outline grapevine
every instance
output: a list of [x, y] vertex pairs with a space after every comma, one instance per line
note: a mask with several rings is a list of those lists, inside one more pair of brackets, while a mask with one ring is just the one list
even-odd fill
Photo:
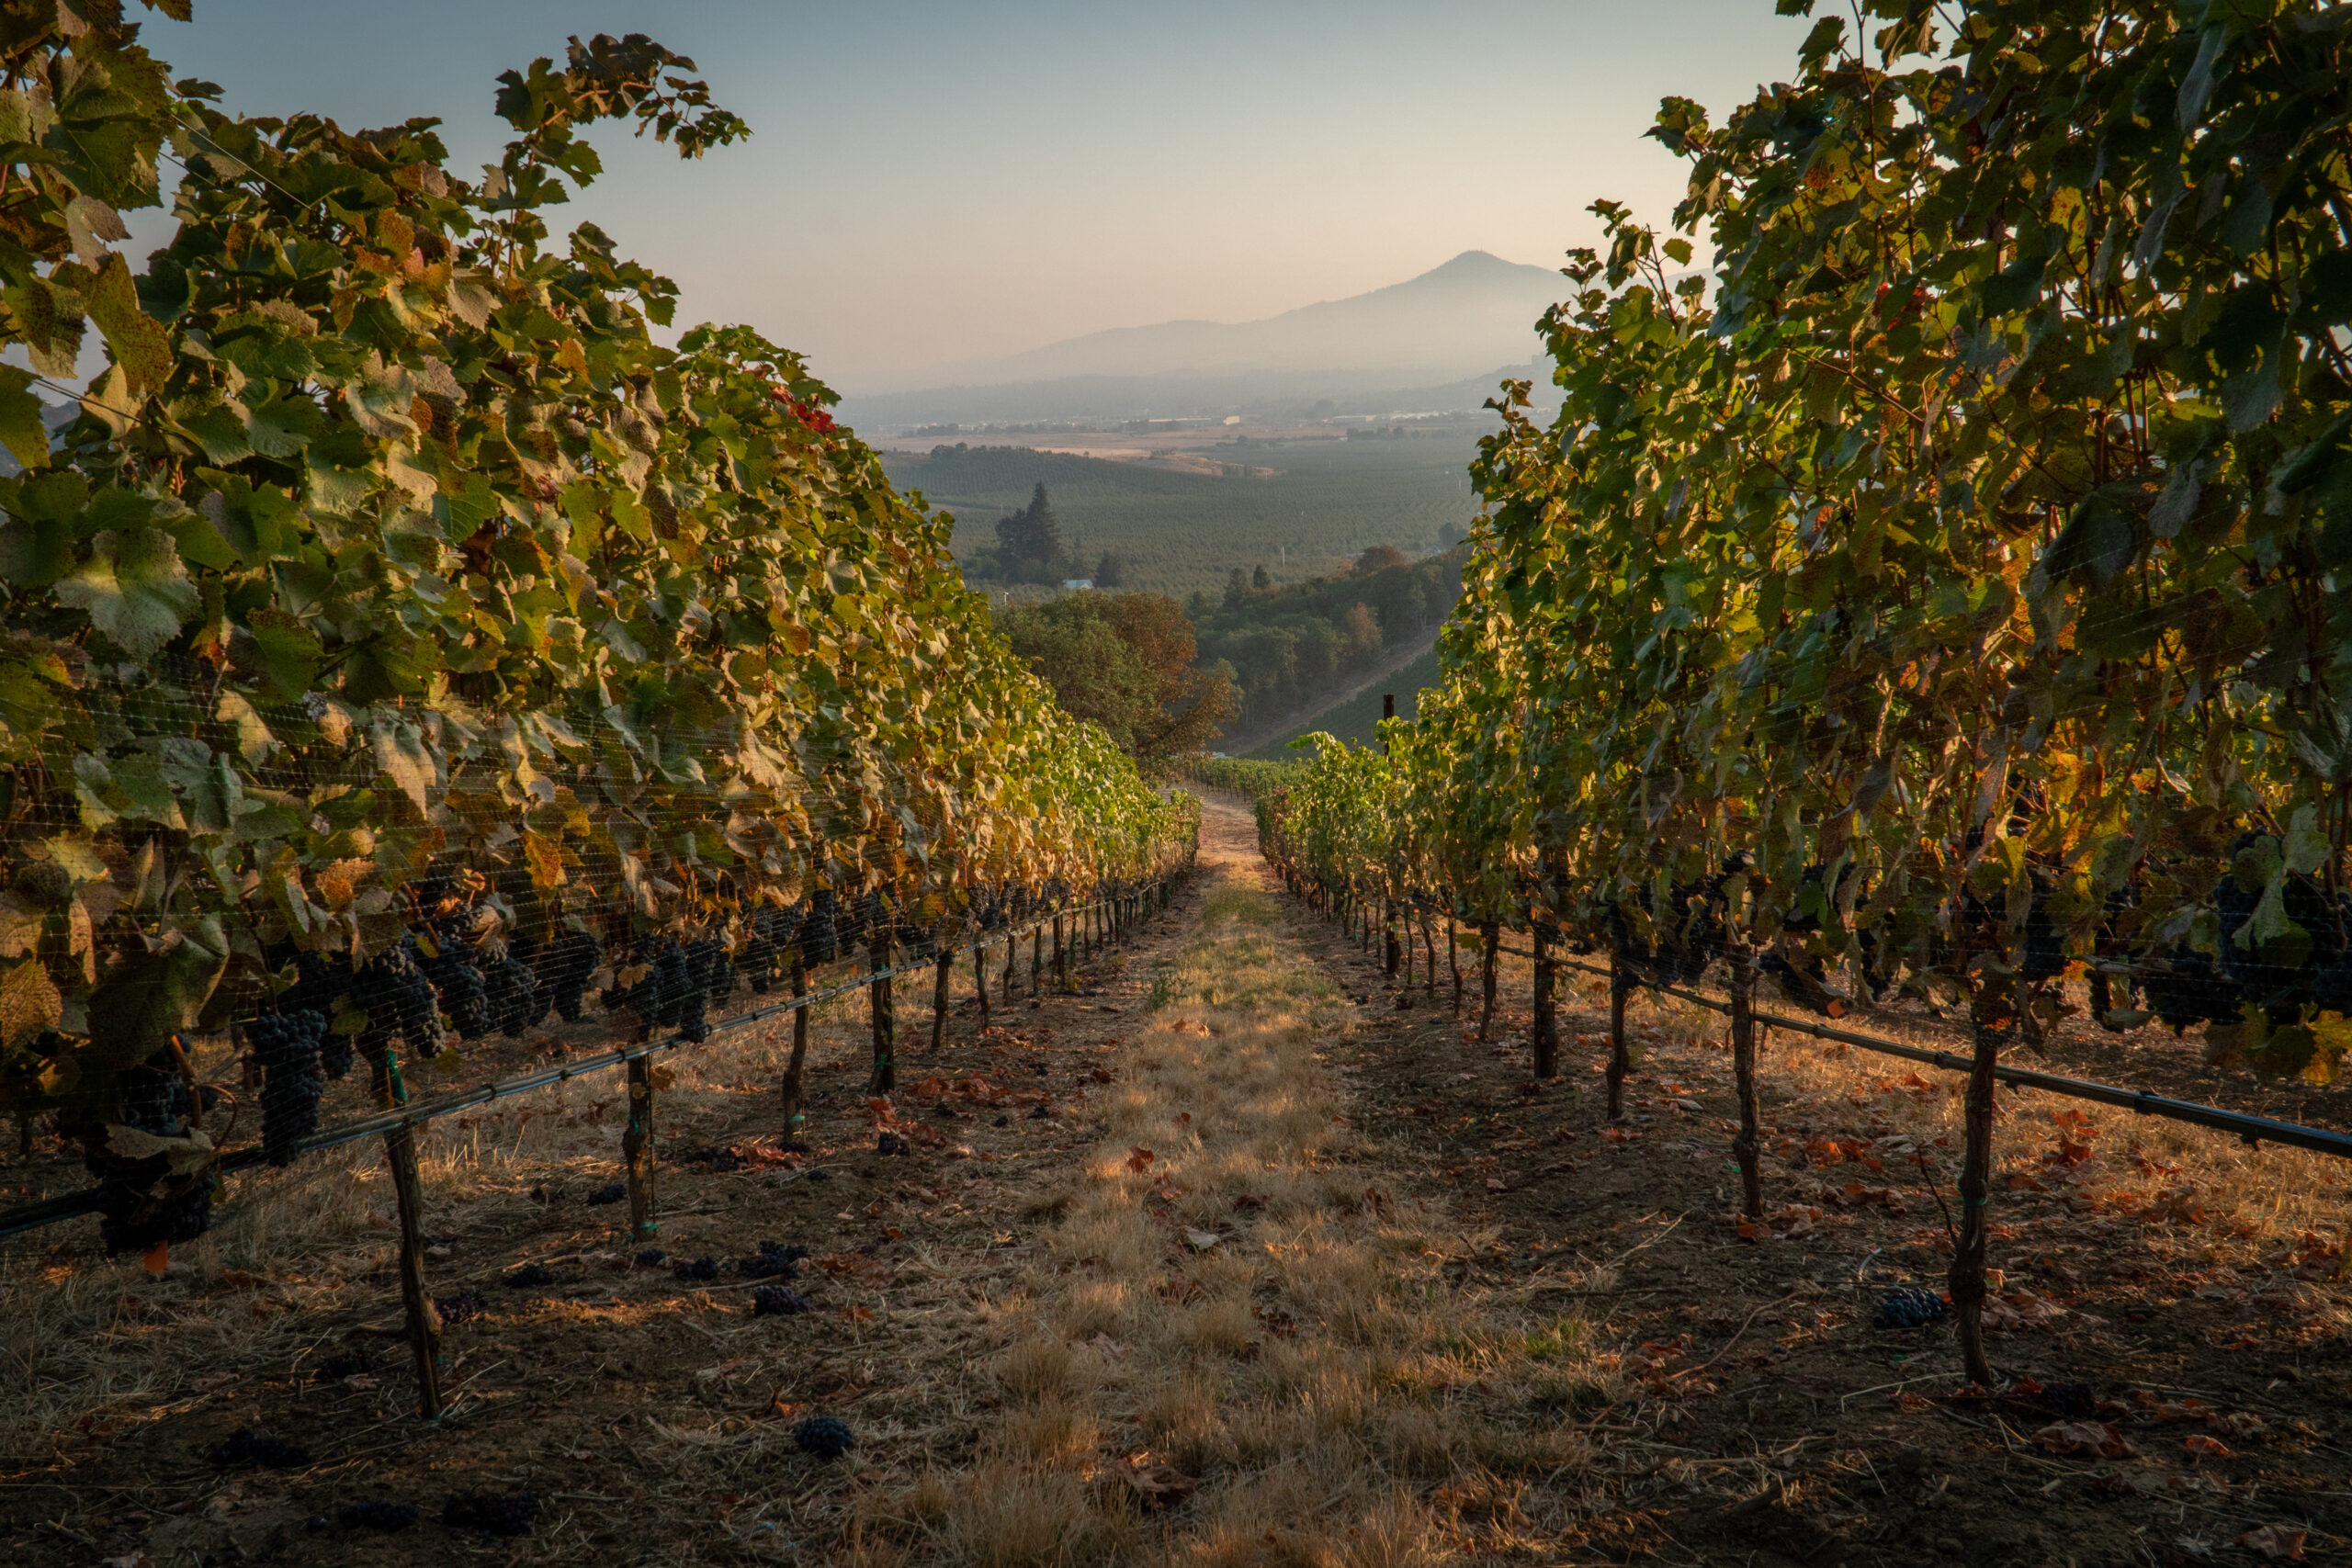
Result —
[[2083, 979], [2103, 1026], [2202, 1027], [2210, 1059], [2326, 1082], [2352, 1043], [2346, 852], [2352, 809], [2352, 369], [2342, 346], [2352, 311], [2345, 14], [2307, 4], [2227, 15], [2165, 2], [2084, 10], [1989, 0], [1946, 13], [1915, 8], [1864, 37], [1825, 13], [1790, 80], [1713, 122], [1691, 101], [1667, 99], [1652, 134], [1690, 165], [1688, 195], [1664, 232], [1603, 201], [1604, 247], [1571, 254], [1567, 297], [1544, 322], [1563, 406], [1544, 424], [1514, 387], [1473, 472], [1486, 503], [1435, 689], [1378, 753], [1326, 744], [1261, 803], [1267, 852], [1311, 897], [1342, 908], [1428, 887], [1447, 906], [1611, 952], [1620, 977], [1665, 984], [1725, 964], [1737, 1012], [1757, 976], [1833, 1014], [1857, 998], [1962, 1016], [1974, 1043], [1951, 1298], [1971, 1375], [1990, 1378], [1980, 1338], [1995, 1065], [2063, 1016], [2063, 985]]
[[[560, 234], [546, 215], [600, 169], [585, 138], [615, 121], [696, 158], [751, 133], [693, 77], [694, 62], [640, 35], [593, 38], [503, 76], [494, 103], [510, 140], [481, 179], [457, 173], [426, 120], [359, 134], [317, 116], [232, 116], [205, 83], [174, 81], [125, 17], [36, 17], [11, 40], [11, 96], [42, 155], [16, 164], [0, 339], [28, 365], [0, 367], [0, 436], [21, 470], [0, 481], [0, 580], [6, 591], [0, 749], [18, 783], [0, 817], [1, 931], [74, 932], [66, 945], [0, 937], [0, 1108], [80, 1137], [105, 1188], [108, 1246], [125, 1249], [200, 1233], [212, 1198], [210, 1136], [157, 1096], [173, 1040], [244, 1025], [264, 1088], [263, 1143], [279, 1160], [314, 1127], [318, 1088], [365, 1059], [380, 1097], [404, 1093], [399, 1061], [450, 1063], [450, 1045], [580, 1019], [597, 992], [639, 1027], [700, 1038], [745, 977], [755, 992], [857, 946], [875, 910], [910, 951], [930, 951], [1004, 887], [1080, 896], [1165, 869], [1184, 848], [1190, 820], [1011, 654], [947, 553], [954, 521], [896, 491], [798, 356], [739, 326], [695, 325], [665, 344], [679, 291], [588, 224]], [[169, 202], [176, 231], [141, 271], [107, 243], [122, 212]], [[92, 329], [106, 353], [70, 423], [52, 434], [34, 388], [69, 376]], [[167, 197], [154, 172], [166, 157], [185, 173]]]

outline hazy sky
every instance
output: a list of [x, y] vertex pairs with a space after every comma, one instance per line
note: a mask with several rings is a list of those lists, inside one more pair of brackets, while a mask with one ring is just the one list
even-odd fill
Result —
[[1186, 317], [1241, 321], [1400, 281], [1471, 248], [1546, 266], [1596, 232], [1585, 205], [1612, 195], [1662, 220], [1680, 188], [1677, 163], [1641, 135], [1659, 96], [1684, 93], [1719, 111], [1789, 69], [1805, 23], [1773, 16], [1771, 0], [1452, 0], [1403, 6], [1373, 0], [1160, 0], [1160, 4], [761, 0], [197, 0], [193, 25], [149, 20], [145, 40], [175, 69], [222, 84], [230, 108], [257, 114], [314, 109], [357, 127], [438, 115], [457, 163], [470, 173], [503, 140], [491, 107], [494, 75], [580, 34], [643, 30], [696, 60], [718, 100], [752, 122], [754, 138], [689, 165], [611, 130], [597, 137], [608, 174], [568, 211], [604, 225], [629, 254], [683, 285], [682, 320], [741, 320], [810, 355], [815, 370], [846, 390], [905, 384], [910, 371], [1111, 327]]

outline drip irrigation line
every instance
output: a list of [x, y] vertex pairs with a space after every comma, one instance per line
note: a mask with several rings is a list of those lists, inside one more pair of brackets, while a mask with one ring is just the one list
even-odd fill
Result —
[[[2104, 1083], [1996, 1064], [1992, 1070], [1996, 1081], [2233, 1134], [2252, 1147], [2267, 1141], [2338, 1158], [2352, 1159], [2352, 1135]], [[1781, 1014], [1754, 1010], [1750, 1015], [1757, 1024], [1785, 1030], [1951, 1071], [1973, 1072], [1973, 1058], [1963, 1054], [1910, 1046]], [[1642, 987], [1682, 998], [1713, 1011], [1729, 1014], [1730, 1005], [1688, 988], [1635, 980]], [[1556, 965], [1614, 980], [1614, 970], [1565, 955], [1547, 959]], [[1497, 942], [1496, 952], [1532, 960], [1532, 953]], [[1407, 903], [1406, 907], [1430, 913], [1445, 912]]]
[[[2236, 1135], [2251, 1145], [2266, 1141], [2352, 1160], [2352, 1135], [2103, 1083], [1996, 1064], [1992, 1070], [1997, 1081], [2201, 1126]], [[1785, 1030], [1951, 1071], [1968, 1074], [1974, 1066], [1968, 1055], [1911, 1046], [1780, 1014], [1755, 1010], [1750, 1015], [1758, 1025]], [[1676, 997], [1716, 1012], [1729, 1014], [1730, 1004], [1677, 986], [1635, 981], [1642, 987]], [[1549, 960], [1560, 966], [1610, 979], [1610, 968], [1562, 955]], [[1532, 959], [1530, 952], [1497, 943], [1497, 951]]]
[[[943, 958], [981, 952], [1004, 941], [1016, 941], [1046, 928], [1056, 917], [1076, 916], [1117, 903], [1109, 897], [1051, 913], [1041, 919], [935, 953], [919, 961], [864, 972], [832, 987], [746, 1011], [711, 1024], [702, 1041], [691, 1041], [682, 1033], [645, 1042], [380, 1113], [308, 1135], [292, 1145], [298, 1156], [425, 1123], [476, 1106], [585, 1076], [773, 1020], [866, 987], [881, 980], [931, 969]], [[11, 1235], [96, 1212], [100, 1189], [91, 1189], [0, 1212], [0, 1236]], [[256, 1144], [221, 1156], [212, 1168], [221, 1175], [234, 1174], [266, 1163], [263, 1146]], [[1136, 897], [1156, 890], [1170, 879], [1160, 878], [1122, 897]]]

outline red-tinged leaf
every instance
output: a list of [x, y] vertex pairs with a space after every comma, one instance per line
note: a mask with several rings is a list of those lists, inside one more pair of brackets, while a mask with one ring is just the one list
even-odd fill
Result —
[[2202, 1433], [2192, 1433], [2183, 1439], [2183, 1449], [2193, 1456], [2207, 1457], [2227, 1457], [2232, 1451], [2218, 1439]]
[[1155, 1151], [1139, 1146], [1131, 1146], [1125, 1165], [1131, 1173], [1140, 1173], [1152, 1165], [1156, 1158]]

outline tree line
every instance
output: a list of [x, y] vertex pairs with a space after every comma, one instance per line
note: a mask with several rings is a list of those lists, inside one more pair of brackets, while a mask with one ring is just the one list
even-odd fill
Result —
[[1275, 588], [1261, 565], [1249, 577], [1235, 567], [1220, 601], [1196, 592], [1186, 606], [1198, 636], [1204, 668], [1224, 674], [1235, 690], [1238, 723], [1254, 730], [1277, 724], [1370, 674], [1389, 653], [1423, 643], [1445, 621], [1461, 592], [1464, 554], [1457, 548], [1416, 560], [1385, 544], [1363, 550], [1347, 571]]

